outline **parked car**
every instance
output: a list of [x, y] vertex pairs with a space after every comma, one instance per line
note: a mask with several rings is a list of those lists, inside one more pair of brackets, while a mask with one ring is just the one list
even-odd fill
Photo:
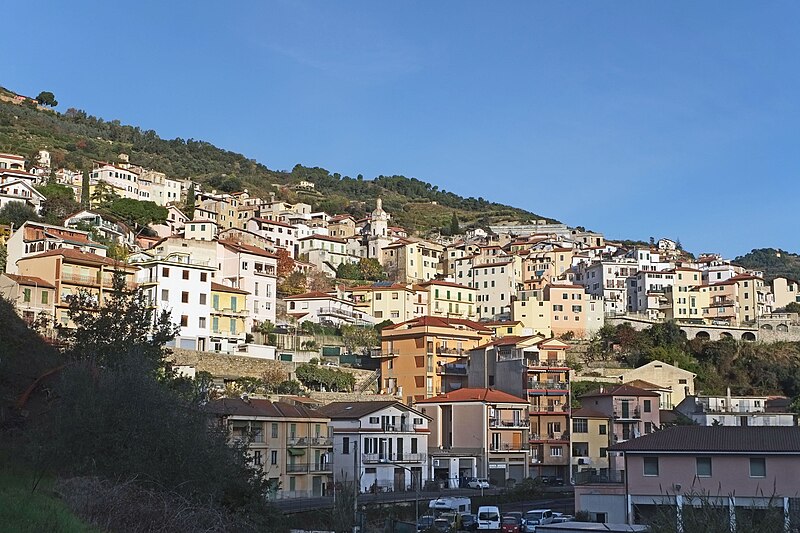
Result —
[[492, 530], [496, 531], [500, 530], [501, 525], [500, 522], [500, 514], [498, 506], [480, 506], [478, 509], [478, 530]]
[[433, 525], [434, 521], [434, 517], [429, 515], [425, 515], [418, 518], [417, 527], [417, 531], [425, 531]]
[[478, 520], [476, 515], [467, 513], [463, 513], [461, 516], [461, 524], [460, 531], [476, 531], [478, 528]]
[[552, 475], [546, 475], [542, 476], [538, 476], [533, 480], [540, 482], [545, 485], [561, 486], [564, 485], [564, 479], [560, 477]]
[[537, 509], [528, 511], [525, 515], [526, 522], [524, 528], [524, 533], [535, 533], [536, 529], [536, 526], [541, 525], [549, 524], [553, 523], [553, 512], [549, 509]]
[[552, 512], [553, 518], [552, 523], [560, 523], [572, 521], [576, 520], [573, 515], [556, 512]]
[[501, 524], [501, 533], [522, 533], [522, 518], [518, 516], [510, 514], [506, 514], [508, 515], [503, 516]]
[[448, 519], [444, 518], [439, 518], [434, 520], [433, 525], [433, 529], [438, 533], [451, 533], [452, 529], [452, 524]]
[[524, 514], [521, 512], [508, 512], [503, 515], [504, 516], [514, 516], [520, 519], [521, 522], [524, 526], [525, 521]]
[[468, 487], [474, 489], [486, 489], [491, 488], [488, 479], [484, 478], [477, 478], [479, 479], [474, 479], [468, 482]]

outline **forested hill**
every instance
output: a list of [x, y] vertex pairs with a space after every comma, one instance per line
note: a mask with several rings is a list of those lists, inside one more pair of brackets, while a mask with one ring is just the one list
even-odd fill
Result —
[[[108, 121], [89, 115], [84, 111], [70, 108], [64, 113], [41, 109], [31, 104], [12, 103], [13, 92], [0, 88], [0, 151], [31, 156], [44, 147], [50, 150], [53, 164], [76, 170], [90, 168], [92, 160], [116, 161], [119, 153], [129, 154], [132, 163], [159, 171], [176, 178], [191, 178], [218, 190], [230, 192], [246, 188], [253, 194], [268, 198], [269, 192], [276, 192], [277, 197], [289, 201], [303, 201], [332, 214], [347, 212], [359, 217], [374, 209], [375, 198], [382, 197], [385, 209], [393, 215], [393, 224], [423, 233], [436, 228], [449, 228], [454, 213], [461, 224], [485, 226], [505, 221], [525, 221], [548, 218], [524, 210], [488, 201], [482, 198], [465, 198], [420, 180], [401, 176], [379, 176], [373, 179], [343, 176], [317, 167], [311, 169], [298, 164], [290, 171], [275, 171], [241, 154], [221, 149], [207, 142], [180, 138], [166, 140], [159, 137], [155, 131], [121, 124], [118, 120]], [[303, 179], [316, 183], [316, 192], [295, 190], [291, 187]]]
[[734, 258], [734, 263], [749, 269], [757, 269], [762, 270], [766, 281], [770, 281], [779, 276], [785, 276], [796, 280], [800, 279], [800, 255], [773, 248], [764, 248], [760, 249], [754, 249], [746, 255]]

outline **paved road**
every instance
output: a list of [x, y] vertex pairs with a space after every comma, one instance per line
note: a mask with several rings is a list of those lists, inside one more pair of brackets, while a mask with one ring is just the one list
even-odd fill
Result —
[[[531, 509], [540, 508], [549, 508], [555, 511], [572, 514], [574, 510], [574, 498], [572, 494], [563, 495], [559, 494], [548, 495], [544, 494], [541, 499], [527, 502], [515, 502], [500, 505], [501, 512], [520, 511], [524, 512]], [[289, 514], [317, 509], [331, 508], [333, 504], [333, 496], [329, 497], [305, 498], [278, 500], [274, 502], [285, 514]], [[413, 502], [415, 498], [415, 492], [394, 492], [379, 494], [360, 494], [358, 499], [359, 505], [364, 505], [403, 502]], [[419, 496], [420, 503], [441, 497], [453, 497], [460, 496], [472, 497], [481, 495], [481, 490], [467, 489], [448, 489], [443, 491], [421, 492]], [[483, 490], [483, 495], [492, 495], [500, 493], [499, 489], [493, 488]]]

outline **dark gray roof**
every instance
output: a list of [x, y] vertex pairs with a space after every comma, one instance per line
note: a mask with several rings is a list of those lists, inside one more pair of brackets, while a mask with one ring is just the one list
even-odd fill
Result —
[[605, 387], [583, 395], [579, 398], [602, 397], [625, 396], [637, 396], [659, 397], [658, 393], [633, 386], [625, 384], [614, 387]]
[[649, 453], [649, 452], [670, 453], [744, 453], [750, 454], [767, 453], [783, 453], [800, 454], [800, 428], [793, 426], [773, 426], [769, 427], [743, 426], [676, 426], [611, 446], [610, 450], [617, 451]]
[[334, 402], [323, 406], [319, 410], [320, 412], [333, 420], [358, 419], [387, 407], [395, 405], [400, 408], [429, 418], [415, 410], [395, 400], [378, 401]]
[[251, 399], [246, 401], [238, 398], [227, 398], [212, 401], [206, 407], [211, 413], [222, 416], [270, 417], [287, 418], [308, 418], [323, 419], [328, 417], [319, 411], [300, 405], [291, 404], [283, 402], [274, 402], [264, 399]]

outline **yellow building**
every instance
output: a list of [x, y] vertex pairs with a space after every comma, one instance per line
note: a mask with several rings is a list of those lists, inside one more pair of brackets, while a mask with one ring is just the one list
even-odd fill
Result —
[[220, 337], [242, 339], [246, 336], [245, 325], [245, 320], [248, 310], [246, 297], [249, 293], [243, 290], [211, 282], [211, 297], [212, 301], [211, 318], [211, 326], [212, 344], [215, 336]]
[[491, 322], [481, 322], [482, 325], [493, 331], [493, 337], [499, 338], [509, 336], [523, 336], [531, 332], [519, 321], [495, 321]]
[[414, 286], [397, 283], [377, 283], [372, 285], [355, 287], [351, 290], [355, 309], [369, 314], [375, 318], [376, 322], [381, 322], [388, 319], [395, 323], [409, 320], [426, 314], [427, 308], [427, 292], [415, 290]]
[[427, 292], [427, 314], [431, 316], [438, 316], [474, 320], [476, 316], [477, 289], [450, 282], [435, 280], [419, 284], [419, 288]]
[[384, 247], [382, 251], [383, 260], [382, 262], [388, 274], [390, 279], [402, 283], [418, 283], [432, 280], [443, 271], [440, 261], [445, 247], [441, 245], [418, 239], [398, 239], [397, 241]]
[[442, 376], [447, 372], [446, 365], [462, 359], [473, 348], [488, 341], [492, 331], [478, 323], [466, 320], [424, 316], [406, 322], [383, 328], [381, 335], [381, 388], [383, 393], [395, 395], [410, 405], [415, 401], [444, 392], [442, 385]]
[[593, 411], [587, 407], [572, 411], [571, 455], [572, 477], [578, 482], [589, 482], [595, 479], [602, 479], [608, 476], [609, 463], [608, 456], [608, 449], [611, 443], [610, 438], [610, 421], [608, 417], [599, 411]]
[[249, 441], [248, 452], [270, 483], [270, 498], [303, 498], [324, 496], [333, 493], [332, 441], [328, 423], [330, 419], [315, 410], [303, 406], [260, 399], [237, 399], [218, 399], [209, 405], [209, 410], [218, 416], [221, 422], [228, 427], [232, 440], [239, 439]]

